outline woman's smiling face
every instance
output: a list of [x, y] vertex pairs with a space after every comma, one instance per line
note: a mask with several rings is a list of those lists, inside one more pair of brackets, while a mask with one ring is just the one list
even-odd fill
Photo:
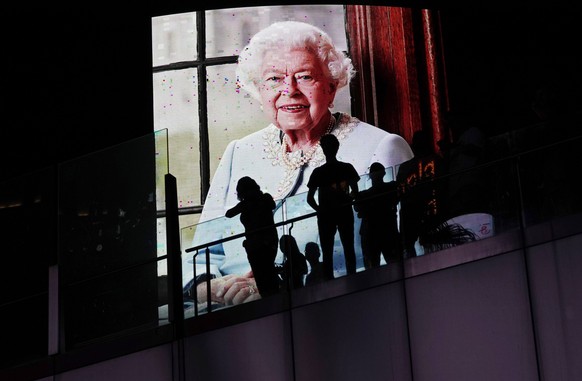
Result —
[[268, 51], [265, 55], [261, 70], [262, 76], [258, 85], [263, 109], [274, 124], [284, 131], [295, 130], [303, 130], [307, 131], [319, 125], [328, 112], [330, 104], [334, 101], [336, 90], [335, 83], [330, 78], [328, 71], [323, 66], [316, 54], [304, 49], [294, 49], [289, 51]]

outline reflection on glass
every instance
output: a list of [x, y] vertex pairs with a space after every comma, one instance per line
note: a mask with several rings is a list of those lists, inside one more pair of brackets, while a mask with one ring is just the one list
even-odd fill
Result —
[[158, 278], [156, 274], [156, 261], [147, 264], [102, 275], [98, 277], [62, 288], [65, 314], [67, 325], [65, 334], [67, 348], [73, 348], [84, 343], [129, 332], [138, 328], [151, 328], [159, 325], [158, 306], [160, 299], [158, 293]]
[[58, 170], [58, 198], [59, 270], [60, 300], [65, 309], [63, 315], [67, 323], [65, 335], [67, 349], [88, 341], [157, 323], [157, 265], [156, 258], [158, 254], [156, 216], [156, 171], [166, 169], [156, 161], [156, 154], [165, 152], [164, 144], [158, 144], [156, 137], [164, 135], [152, 134], [60, 164]]
[[[220, 217], [199, 224], [182, 229], [182, 252], [183, 284], [186, 290], [192, 290], [192, 282], [196, 275], [207, 273], [207, 269], [216, 276], [241, 275], [247, 274], [251, 269], [242, 242], [244, 238], [244, 228], [238, 217], [232, 218]], [[319, 235], [314, 210], [306, 203], [306, 193], [301, 193], [277, 202], [278, 206], [275, 212], [275, 220], [278, 225], [279, 239], [284, 235], [290, 235], [294, 238], [301, 253], [306, 252], [308, 246], [314, 243], [319, 246]], [[334, 277], [341, 277], [346, 275], [345, 261], [341, 242], [337, 236], [334, 251]], [[357, 271], [363, 271], [364, 267], [359, 236], [359, 219], [355, 218], [354, 230], [355, 238]], [[280, 247], [275, 262], [282, 269], [286, 259]], [[207, 261], [206, 245], [210, 242]], [[191, 316], [194, 312], [194, 306], [190, 303]], [[185, 237], [194, 237], [192, 241], [187, 241]], [[361, 179], [366, 184], [366, 174]], [[279, 274], [283, 283], [283, 273]], [[308, 271], [312, 268], [308, 265]], [[204, 311], [203, 307], [198, 310]]]
[[160, 257], [167, 255], [167, 246], [166, 239], [167, 235], [166, 224], [166, 217], [158, 217], [156, 222], [157, 230], [157, 256]]
[[168, 277], [167, 264], [167, 259], [159, 260], [157, 265], [158, 271], [157, 293], [158, 297], [157, 303], [158, 307], [158, 319], [160, 325], [167, 324], [169, 323], [169, 314], [168, 305], [170, 297], [170, 286]]
[[[495, 192], [496, 184], [491, 184], [492, 195], [487, 204], [489, 208], [471, 211], [465, 214], [452, 216], [443, 211], [442, 220], [443, 224], [437, 229], [426, 234], [416, 242], [419, 256], [428, 255], [445, 249], [483, 239], [489, 238], [518, 227], [518, 199], [507, 199], [506, 194], [514, 194], [518, 189], [515, 177], [511, 175], [513, 163], [507, 161], [473, 169], [478, 176], [489, 177], [493, 174], [504, 177], [509, 176], [514, 179], [498, 184], [504, 187], [499, 196]], [[239, 219], [221, 217], [182, 229], [183, 285], [187, 288], [194, 276], [207, 272], [207, 262], [210, 272], [219, 276], [231, 274], [245, 274], [250, 268], [242, 242], [244, 229]], [[300, 252], [304, 254], [310, 251], [312, 245], [320, 249], [316, 215], [306, 202], [306, 193], [301, 193], [283, 200], [278, 200], [279, 206], [275, 214], [279, 237], [289, 233], [296, 241]], [[337, 234], [334, 252], [334, 274], [335, 278], [346, 276], [346, 271], [341, 243]], [[357, 267], [358, 272], [365, 271], [360, 235], [361, 219], [356, 215], [354, 226]], [[281, 281], [285, 281], [283, 269], [285, 258], [281, 250], [275, 262], [280, 269]], [[363, 174], [360, 181], [360, 190], [370, 189], [371, 182], [368, 174]], [[435, 179], [435, 184], [444, 187], [453, 179], [450, 175]], [[394, 168], [387, 168], [384, 181], [394, 181]], [[308, 271], [302, 279], [305, 281], [316, 265], [308, 264]], [[195, 316], [193, 304], [189, 304], [190, 316]], [[211, 243], [208, 247], [208, 263], [206, 259], [206, 243]], [[380, 266], [386, 266], [386, 262], [382, 256]], [[203, 306], [197, 310], [201, 314], [206, 311]]]

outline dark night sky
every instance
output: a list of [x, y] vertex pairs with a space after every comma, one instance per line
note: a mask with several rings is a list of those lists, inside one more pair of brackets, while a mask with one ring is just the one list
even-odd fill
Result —
[[[0, 180], [25, 172], [64, 161], [150, 133], [153, 129], [151, 102], [151, 45], [149, 33], [150, 16], [166, 12], [192, 10], [181, 1], [167, 1], [161, 6], [133, 10], [88, 4], [72, 9], [53, 5], [44, 9], [17, 9], [10, 12], [10, 22], [2, 23], [3, 46], [4, 98], [1, 104], [4, 118], [0, 134]], [[568, 8], [519, 8], [491, 6], [471, 9], [452, 7], [442, 11], [443, 32], [447, 74], [452, 107], [468, 109], [487, 129], [489, 136], [530, 124], [532, 116], [529, 107], [534, 90], [546, 82], [556, 86], [557, 92], [566, 106], [572, 108], [580, 104], [581, 65], [576, 48], [580, 42], [576, 14]]]

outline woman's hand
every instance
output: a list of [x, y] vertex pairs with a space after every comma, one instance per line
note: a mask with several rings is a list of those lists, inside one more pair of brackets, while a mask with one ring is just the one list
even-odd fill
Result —
[[250, 272], [241, 276], [229, 275], [229, 278], [221, 284], [215, 296], [220, 299], [222, 304], [229, 305], [236, 305], [260, 299], [261, 298], [254, 278], [252, 272]]
[[[216, 302], [224, 305], [224, 300], [221, 296], [217, 296], [218, 291], [223, 289], [223, 285], [231, 279], [237, 277], [236, 275], [233, 274], [215, 278], [210, 280], [211, 289], [210, 294], [212, 302]], [[198, 284], [196, 290], [198, 303], [206, 303], [207, 299], [207, 282], [203, 282]]]

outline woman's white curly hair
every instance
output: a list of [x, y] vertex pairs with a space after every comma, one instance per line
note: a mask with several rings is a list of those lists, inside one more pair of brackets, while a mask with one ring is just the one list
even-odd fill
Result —
[[260, 99], [259, 92], [257, 86], [261, 80], [261, 67], [265, 52], [274, 50], [283, 51], [296, 48], [304, 48], [316, 53], [324, 66], [328, 68], [331, 78], [336, 82], [336, 89], [340, 89], [348, 84], [353, 77], [355, 72], [351, 59], [346, 56], [343, 51], [336, 49], [329, 35], [320, 29], [310, 24], [296, 21], [284, 21], [273, 23], [253, 36], [248, 44], [239, 55], [236, 73], [238, 87], [246, 91], [256, 99]]

